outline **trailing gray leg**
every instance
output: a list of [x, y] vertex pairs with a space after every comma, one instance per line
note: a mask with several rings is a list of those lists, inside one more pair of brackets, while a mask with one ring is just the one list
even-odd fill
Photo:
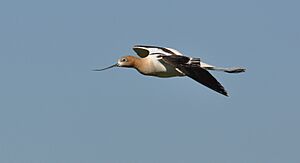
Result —
[[201, 67], [207, 70], [221, 71], [229, 73], [238, 73], [245, 72], [246, 69], [245, 68], [235, 67], [225, 68], [221, 67], [217, 67], [201, 62]]

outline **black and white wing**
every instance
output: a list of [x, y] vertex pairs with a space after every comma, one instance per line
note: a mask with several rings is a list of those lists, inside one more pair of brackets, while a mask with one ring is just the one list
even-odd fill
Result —
[[221, 84], [206, 70], [200, 67], [200, 60], [196, 58], [191, 58], [184, 56], [179, 56], [174, 55], [170, 56], [161, 56], [163, 61], [173, 66], [182, 72], [187, 76], [202, 84], [211, 89], [217, 92], [226, 96], [228, 96], [227, 92]]
[[178, 51], [174, 49], [170, 48], [154, 46], [142, 45], [135, 45], [133, 48], [133, 49], [137, 54], [138, 55], [142, 58], [144, 58], [148, 56], [149, 55], [158, 55], [156, 54], [169, 56], [172, 55], [177, 55], [182, 56], [182, 54]]

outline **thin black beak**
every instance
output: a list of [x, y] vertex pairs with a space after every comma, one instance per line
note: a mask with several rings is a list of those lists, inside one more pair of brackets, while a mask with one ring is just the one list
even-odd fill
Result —
[[118, 64], [114, 64], [114, 65], [101, 69], [95, 69], [92, 71], [101, 71], [109, 69], [114, 67], [118, 67]]

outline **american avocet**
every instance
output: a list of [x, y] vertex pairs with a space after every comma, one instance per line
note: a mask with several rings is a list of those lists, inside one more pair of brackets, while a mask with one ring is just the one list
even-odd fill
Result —
[[200, 58], [194, 58], [185, 56], [175, 49], [155, 46], [135, 45], [133, 49], [139, 57], [131, 56], [125, 56], [119, 59], [117, 63], [113, 65], [106, 68], [100, 69], [96, 69], [93, 71], [102, 71], [110, 68], [117, 67], [121, 67], [134, 68], [142, 74], [145, 75], [160, 77], [168, 77], [183, 76], [187, 76], [206, 86], [211, 89], [226, 96], [229, 96], [224, 88], [207, 70], [212, 70], [221, 71], [229, 73], [238, 73], [246, 71], [244, 68], [225, 68], [213, 66], [200, 61]]

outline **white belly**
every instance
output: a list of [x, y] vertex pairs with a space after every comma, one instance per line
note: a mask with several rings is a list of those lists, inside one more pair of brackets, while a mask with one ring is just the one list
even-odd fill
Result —
[[153, 68], [152, 71], [152, 73], [147, 75], [162, 77], [171, 77], [180, 76], [184, 76], [184, 74], [172, 66], [163, 62], [163, 61], [156, 60], [152, 60], [152, 64], [151, 62]]

